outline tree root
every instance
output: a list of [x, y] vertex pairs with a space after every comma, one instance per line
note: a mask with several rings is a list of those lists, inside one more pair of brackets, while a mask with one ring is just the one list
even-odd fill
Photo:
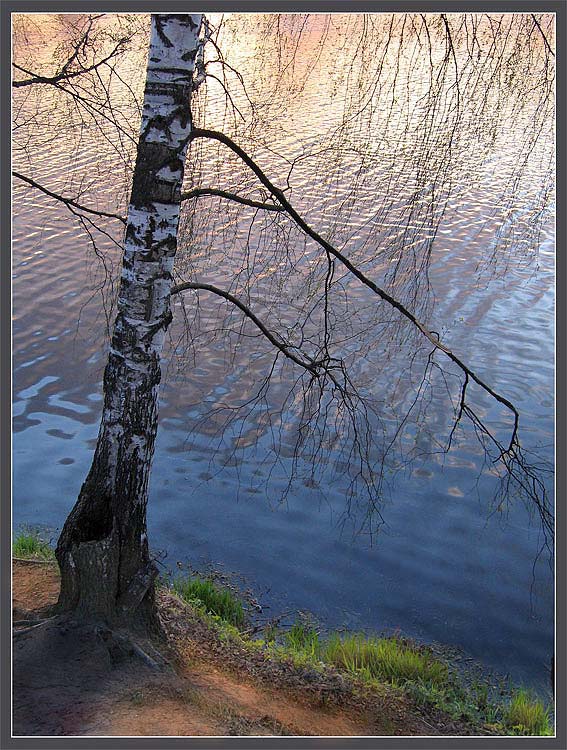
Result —
[[[13, 631], [13, 637], [16, 638], [26, 634], [39, 628], [54, 620], [56, 616], [52, 616], [40, 621], [26, 627], [22, 627], [18, 629]], [[23, 620], [22, 623], [33, 622], [29, 620], [29, 621]], [[14, 623], [14, 627], [18, 627], [18, 623]]]
[[28, 626], [40, 624], [42, 622], [43, 622], [42, 618], [30, 618], [26, 619], [14, 620], [12, 623], [13, 628], [23, 628]]
[[108, 652], [111, 664], [115, 666], [122, 665], [133, 658], [142, 662], [145, 666], [154, 671], [163, 672], [174, 671], [170, 662], [150, 643], [145, 640], [141, 642], [137, 640], [125, 629], [114, 629], [105, 623], [99, 622], [83, 622], [68, 615], [57, 614], [38, 621], [29, 619], [13, 622], [13, 637], [18, 638], [38, 631], [46, 625], [50, 625], [52, 630], [59, 635], [65, 635], [73, 631], [78, 633], [79, 637], [90, 636], [95, 638]]
[[157, 671], [167, 671], [173, 669], [168, 661], [152, 646], [148, 643], [144, 643], [143, 647], [127, 633], [115, 631], [104, 625], [95, 625], [94, 632], [98, 639], [103, 642], [109, 653], [113, 663], [119, 663], [133, 656], [140, 660], [151, 669]]
[[41, 564], [54, 565], [58, 562], [54, 559], [48, 559], [26, 558], [12, 557], [12, 561], [25, 564]]

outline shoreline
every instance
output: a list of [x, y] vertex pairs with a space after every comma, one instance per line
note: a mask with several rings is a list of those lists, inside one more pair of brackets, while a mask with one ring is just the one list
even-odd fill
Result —
[[[516, 701], [512, 687], [506, 692], [501, 684], [491, 691], [493, 677], [469, 668], [455, 663], [455, 649], [437, 644], [418, 644], [400, 636], [395, 639], [366, 637], [365, 644], [372, 642], [378, 648], [391, 643], [394, 650], [391, 656], [400, 660], [397, 669], [406, 669], [407, 658], [423, 678], [413, 678], [410, 673], [378, 678], [364, 670], [346, 669], [337, 656], [348, 640], [357, 648], [364, 646], [355, 634], [344, 632], [335, 645], [334, 657], [330, 658], [329, 640], [338, 636], [309, 627], [309, 618], [267, 635], [270, 625], [259, 628], [249, 616], [239, 629], [216, 614], [201, 601], [183, 596], [171, 586], [160, 586], [158, 594], [161, 615], [168, 623], [168, 642], [182, 662], [205, 658], [200, 667], [209, 680], [221, 668], [240, 684], [252, 682], [257, 688], [281, 691], [292, 701], [303, 702], [308, 695], [315, 712], [331, 707], [344, 724], [345, 736], [359, 730], [345, 728], [348, 723], [375, 720], [375, 709], [378, 701], [382, 718], [387, 715], [391, 724], [386, 734], [427, 734], [433, 726], [435, 736], [526, 734], [525, 727], [505, 725], [506, 708], [502, 701]], [[15, 594], [13, 619], [33, 618], [33, 610], [40, 611], [55, 602], [58, 589], [58, 570], [53, 560], [14, 560]], [[25, 588], [33, 577], [38, 579], [29, 589], [23, 599], [16, 594], [16, 588]], [[277, 719], [278, 733], [288, 733], [288, 728]], [[500, 707], [492, 700], [500, 689]], [[462, 679], [468, 672], [470, 679]]]

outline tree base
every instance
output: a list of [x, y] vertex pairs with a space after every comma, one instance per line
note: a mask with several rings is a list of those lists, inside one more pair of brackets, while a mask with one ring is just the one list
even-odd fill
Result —
[[149, 556], [146, 543], [133, 550], [125, 547], [114, 523], [111, 532], [99, 539], [81, 540], [76, 539], [77, 520], [72, 513], [65, 526], [57, 547], [56, 554], [61, 574], [61, 585], [57, 609], [58, 613], [83, 623], [100, 624], [112, 629], [123, 629], [145, 637], [163, 639], [163, 632], [155, 600], [155, 581], [159, 572]]
[[148, 640], [140, 641], [128, 630], [112, 629], [103, 623], [86, 623], [76, 619], [68, 614], [58, 614], [39, 621], [25, 621], [15, 624], [13, 637], [18, 646], [34, 639], [42, 642], [44, 647], [47, 641], [55, 645], [55, 649], [47, 649], [46, 654], [57, 654], [60, 645], [65, 643], [65, 650], [77, 642], [84, 644], [92, 640], [95, 653], [105, 649], [107, 653], [109, 666], [113, 668], [122, 665], [130, 660], [138, 660], [151, 669], [161, 671], [172, 668], [166, 658]]
[[107, 707], [123, 700], [125, 695], [130, 695], [142, 684], [168, 684], [177, 677], [171, 664], [148, 639], [137, 638], [128, 630], [111, 629], [104, 624], [86, 623], [67, 615], [59, 615], [13, 631], [13, 730], [16, 735], [70, 735], [82, 733], [85, 726], [95, 725], [105, 719]]

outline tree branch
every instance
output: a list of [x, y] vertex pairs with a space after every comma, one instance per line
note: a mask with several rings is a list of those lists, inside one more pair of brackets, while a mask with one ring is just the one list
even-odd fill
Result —
[[81, 211], [102, 217], [118, 219], [126, 226], [126, 219], [123, 217], [117, 214], [96, 210], [85, 206], [73, 200], [60, 195], [50, 190], [28, 177], [16, 171], [12, 171], [12, 175], [47, 195], [63, 203], [68, 207], [77, 209]]
[[181, 201], [182, 201], [209, 195], [221, 197], [244, 205], [269, 211], [281, 212], [284, 210], [282, 206], [274, 203], [268, 203], [252, 200], [227, 191], [211, 188], [196, 188], [181, 194]]
[[44, 84], [53, 85], [72, 79], [90, 72], [96, 69], [109, 61], [119, 52], [125, 41], [126, 40], [120, 40], [109, 55], [87, 67], [72, 72], [68, 72], [64, 69], [59, 73], [53, 76], [41, 76], [25, 69], [13, 62], [12, 64], [14, 68], [30, 76], [28, 79], [13, 81], [11, 85], [15, 88], [38, 84]]
[[543, 30], [542, 30], [541, 26], [536, 17], [535, 14], [531, 14], [532, 19], [535, 25], [538, 29], [542, 37], [546, 47], [549, 53], [555, 58], [555, 54], [552, 49]]
[[255, 161], [239, 146], [227, 136], [219, 132], [205, 129], [195, 128], [190, 135], [191, 139], [198, 138], [206, 138], [216, 140], [224, 144], [240, 157], [244, 162], [256, 175], [260, 181], [280, 203], [283, 208], [301, 229], [327, 252], [336, 258], [360, 281], [383, 300], [396, 309], [407, 319], [434, 345], [435, 349], [439, 349], [452, 361], [472, 380], [496, 400], [510, 410], [514, 416], [514, 426], [509, 444], [508, 450], [511, 451], [516, 442], [519, 420], [519, 413], [514, 405], [506, 398], [495, 391], [487, 384], [456, 355], [446, 346], [440, 342], [439, 338], [422, 323], [400, 302], [394, 298], [370, 279], [344, 255], [308, 225], [287, 199], [283, 191], [274, 185]]
[[[30, 78], [11, 82], [14, 88], [22, 87], [37, 84], [55, 85], [63, 81], [69, 80], [90, 72], [107, 63], [121, 51], [129, 37], [120, 38], [110, 53], [106, 56], [84, 68], [79, 58], [80, 54], [86, 55], [86, 47], [90, 40], [91, 31], [94, 23], [105, 14], [96, 15], [89, 17], [87, 26], [78, 40], [73, 46], [73, 50], [69, 57], [58, 72], [52, 76], [43, 76], [35, 73], [15, 63], [12, 63], [14, 69], [26, 74]], [[79, 69], [71, 71], [71, 67], [74, 63], [78, 63]]]
[[171, 296], [187, 290], [205, 290], [223, 298], [230, 302], [240, 309], [256, 326], [269, 341], [273, 345], [287, 357], [316, 376], [318, 375], [318, 367], [324, 364], [311, 358], [303, 359], [291, 352], [289, 345], [284, 342], [274, 335], [268, 329], [256, 315], [252, 312], [248, 306], [232, 294], [212, 285], [204, 283], [188, 282], [184, 282], [171, 287]]

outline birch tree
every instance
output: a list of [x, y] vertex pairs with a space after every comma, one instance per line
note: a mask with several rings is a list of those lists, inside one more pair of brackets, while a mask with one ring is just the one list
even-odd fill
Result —
[[[74, 613], [80, 618], [154, 631], [159, 629], [154, 599], [156, 570], [150, 556], [146, 531], [148, 486], [157, 427], [161, 353], [166, 330], [171, 320], [170, 296], [178, 293], [215, 294], [246, 316], [275, 351], [301, 371], [303, 409], [298, 432], [300, 441], [311, 430], [316, 441], [323, 441], [317, 424], [332, 419], [353, 437], [349, 456], [367, 488], [369, 507], [377, 504], [381, 468], [372, 463], [369, 446], [372, 436], [368, 418], [370, 407], [351, 377], [344, 358], [332, 340], [333, 279], [336, 268], [365, 287], [380, 306], [391, 311], [393, 324], [405, 323], [429, 349], [428, 367], [433, 367], [435, 355], [458, 370], [462, 379], [455, 410], [455, 424], [448, 438], [448, 449], [459, 420], [469, 418], [478, 436], [495, 455], [509, 481], [515, 483], [538, 509], [545, 535], [553, 536], [553, 518], [541, 479], [522, 451], [519, 435], [520, 413], [510, 400], [490, 386], [459, 353], [452, 352], [416, 309], [416, 294], [402, 299], [394, 286], [379, 285], [340, 244], [331, 242], [325, 232], [311, 226], [291, 202], [291, 198], [237, 142], [221, 132], [191, 125], [191, 94], [206, 78], [203, 49], [210, 32], [202, 15], [158, 14], [153, 16], [141, 128], [127, 218], [99, 212], [56, 194], [22, 175], [15, 175], [55, 199], [62, 201], [73, 212], [97, 214], [122, 221], [126, 225], [118, 307], [104, 379], [104, 407], [93, 463], [57, 544], [57, 558], [62, 572], [60, 611]], [[172, 283], [180, 203], [210, 195], [283, 216], [319, 248], [326, 275], [320, 293], [324, 335], [318, 340], [296, 336], [275, 331], [242, 297], [218, 286], [197, 280]], [[188, 144], [213, 141], [251, 172], [264, 194], [261, 202], [222, 189], [197, 187], [187, 193], [181, 191]], [[471, 405], [470, 390], [480, 388], [512, 415], [512, 426], [505, 438], [498, 437]], [[455, 56], [449, 26], [442, 16], [439, 26], [447, 41], [444, 70]], [[432, 109], [437, 105], [436, 93], [431, 89]]]
[[109, 622], [134, 621], [139, 625], [154, 625], [153, 582], [157, 572], [150, 559], [146, 531], [146, 511], [149, 477], [157, 428], [160, 361], [165, 332], [172, 318], [169, 304], [185, 158], [192, 126], [190, 104], [201, 23], [200, 14], [153, 14], [139, 144], [128, 211], [118, 309], [104, 381], [104, 407], [92, 466], [59, 538], [56, 553], [61, 571], [60, 609], [88, 618], [100, 618]]

